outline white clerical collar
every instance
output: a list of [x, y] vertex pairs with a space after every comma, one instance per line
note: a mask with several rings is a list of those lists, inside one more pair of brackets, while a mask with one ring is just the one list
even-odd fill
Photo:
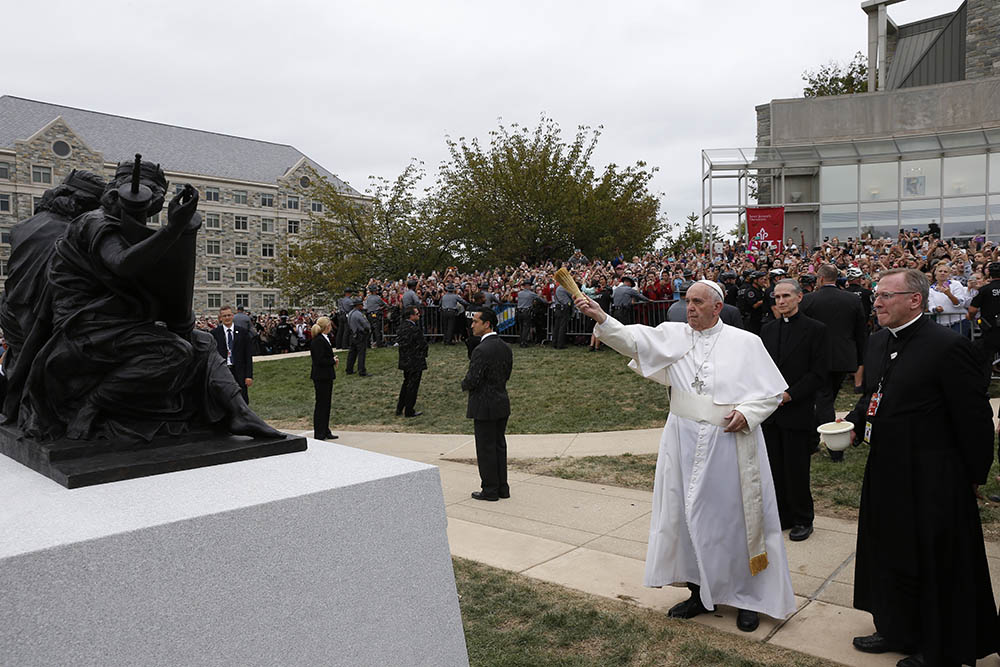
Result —
[[480, 342], [491, 336], [497, 335], [497, 333], [493, 331], [487, 333], [482, 336]]
[[692, 332], [697, 335], [704, 336], [711, 336], [720, 333], [724, 325], [724, 324], [720, 318], [715, 325], [707, 329], [699, 331], [692, 329]]
[[922, 317], [922, 312], [906, 323], [898, 327], [893, 328], [889, 328], [890, 332], [896, 337], [900, 331], [908, 327], [918, 320]]

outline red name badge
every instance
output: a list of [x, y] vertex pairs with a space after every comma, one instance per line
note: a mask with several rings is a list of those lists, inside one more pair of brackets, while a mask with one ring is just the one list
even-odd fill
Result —
[[867, 411], [867, 416], [871, 417], [876, 415], [882, 396], [882, 392], [877, 392], [872, 394], [870, 402]]

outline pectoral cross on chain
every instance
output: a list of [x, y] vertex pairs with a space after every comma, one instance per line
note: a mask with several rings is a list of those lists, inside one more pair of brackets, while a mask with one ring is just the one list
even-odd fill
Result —
[[698, 394], [701, 394], [703, 389], [705, 385], [704, 381], [700, 377], [696, 376], [695, 380], [690, 384], [695, 390]]

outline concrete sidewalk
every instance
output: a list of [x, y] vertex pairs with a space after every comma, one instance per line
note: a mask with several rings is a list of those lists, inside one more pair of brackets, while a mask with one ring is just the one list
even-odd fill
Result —
[[[515, 472], [509, 474], [512, 498], [495, 502], [472, 501], [469, 494], [480, 487], [476, 467], [447, 461], [441, 458], [475, 458], [472, 436], [338, 431], [340, 444], [438, 465], [449, 522], [448, 533], [452, 554], [595, 595], [621, 600], [663, 612], [689, 595], [685, 588], [648, 589], [641, 586], [651, 508], [652, 493]], [[851, 638], [874, 632], [869, 614], [852, 609], [856, 523], [837, 519], [816, 517], [814, 535], [802, 542], [785, 542], [798, 605], [797, 613], [781, 623], [762, 615], [760, 628], [747, 636], [735, 629], [735, 610], [722, 607], [693, 621], [848, 665], [890, 667], [903, 657], [899, 654], [869, 655], [853, 650]], [[661, 429], [635, 431], [577, 434], [508, 436], [509, 457], [570, 456], [625, 453], [656, 453]], [[986, 544], [995, 593], [1000, 597], [1000, 544]], [[978, 665], [1000, 666], [997, 655], [979, 661]], [[324, 442], [310, 441], [310, 447], [322, 447]]]

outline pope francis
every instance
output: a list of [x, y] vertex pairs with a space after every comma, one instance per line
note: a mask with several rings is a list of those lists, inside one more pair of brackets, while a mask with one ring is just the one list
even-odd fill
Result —
[[687, 323], [666, 322], [654, 328], [643, 325], [624, 325], [605, 313], [596, 302], [585, 296], [576, 298], [576, 308], [596, 321], [594, 333], [600, 340], [632, 360], [629, 365], [636, 373], [670, 387], [670, 413], [662, 434], [656, 468], [644, 585], [652, 587], [686, 583], [693, 595], [670, 610], [672, 617], [691, 618], [723, 604], [738, 608], [738, 629], [751, 632], [759, 626], [758, 612], [776, 618], [787, 618], [796, 608], [780, 525], [773, 483], [760, 424], [779, 406], [786, 384], [758, 336], [720, 322], [724, 294], [718, 284], [703, 279], [688, 289]]

